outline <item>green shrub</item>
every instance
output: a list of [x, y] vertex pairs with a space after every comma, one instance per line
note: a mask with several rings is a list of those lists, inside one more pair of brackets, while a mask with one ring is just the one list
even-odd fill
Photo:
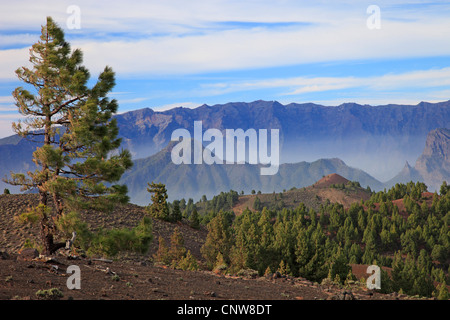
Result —
[[106, 255], [111, 257], [117, 255], [119, 252], [128, 251], [144, 254], [148, 251], [150, 244], [153, 239], [152, 228], [152, 221], [150, 217], [144, 217], [136, 227], [131, 229], [126, 228], [105, 230], [101, 229], [98, 233], [92, 236], [88, 245], [88, 253]]
[[111, 276], [111, 280], [119, 282], [117, 281], [120, 281], [120, 276], [119, 276], [116, 274]]
[[64, 296], [61, 290], [57, 288], [50, 288], [52, 289], [43, 290], [39, 290], [36, 292], [36, 296], [40, 299], [49, 300], [55, 300], [60, 299]]

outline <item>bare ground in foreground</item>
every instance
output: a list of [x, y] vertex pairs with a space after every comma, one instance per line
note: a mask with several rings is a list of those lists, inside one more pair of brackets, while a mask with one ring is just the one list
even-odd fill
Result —
[[[26, 238], [37, 243], [38, 227], [22, 226], [13, 219], [25, 208], [37, 204], [37, 195], [28, 195], [0, 195], [0, 300], [29, 300], [40, 299], [36, 294], [39, 290], [58, 288], [63, 295], [61, 299], [92, 300], [201, 300], [209, 299], [220, 300], [321, 300], [325, 299], [348, 300], [381, 300], [412, 299], [405, 295], [370, 292], [362, 285], [357, 283], [350, 287], [344, 288], [333, 285], [320, 285], [301, 278], [283, 277], [276, 275], [264, 277], [246, 276], [236, 277], [205, 271], [184, 271], [153, 265], [152, 256], [156, 251], [159, 235], [168, 240], [176, 226], [183, 234], [186, 249], [190, 250], [202, 265], [200, 249], [206, 237], [206, 229], [196, 230], [191, 228], [185, 223], [170, 223], [153, 220], [153, 229], [154, 239], [148, 254], [143, 256], [127, 254], [111, 261], [103, 259], [87, 258], [70, 259], [63, 251], [48, 260], [18, 253]], [[143, 208], [135, 205], [120, 206], [112, 214], [86, 214], [84, 217], [94, 229], [99, 226], [108, 227], [133, 227], [145, 213]], [[66, 272], [69, 265], [77, 265], [81, 272], [81, 288], [72, 290], [67, 288], [67, 281], [71, 275]]]

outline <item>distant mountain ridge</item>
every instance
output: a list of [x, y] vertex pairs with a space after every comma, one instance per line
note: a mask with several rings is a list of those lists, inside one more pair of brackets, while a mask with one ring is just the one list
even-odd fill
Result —
[[280, 129], [280, 154], [282, 163], [306, 161], [314, 161], [321, 158], [339, 158], [352, 166], [360, 168], [383, 181], [387, 181], [400, 171], [405, 161], [415, 161], [422, 152], [428, 132], [437, 128], [447, 127], [450, 122], [450, 101], [435, 103], [422, 102], [416, 105], [396, 105], [392, 104], [379, 106], [362, 105], [354, 103], [345, 103], [335, 107], [326, 106], [310, 103], [292, 103], [284, 105], [276, 101], [258, 101], [250, 102], [233, 102], [211, 106], [203, 105], [194, 109], [180, 107], [160, 112], [148, 108], [128, 112], [116, 116], [124, 142], [123, 146], [130, 150], [136, 159], [148, 157], [163, 149], [170, 141], [172, 132], [178, 128], [188, 129], [192, 136], [194, 121], [202, 121], [203, 129], [215, 128], [223, 131], [227, 129]]
[[[282, 185], [289, 188], [299, 183], [300, 179], [308, 180], [305, 184], [315, 182], [306, 176], [292, 174], [292, 170], [304, 170], [307, 165], [312, 167], [321, 166], [358, 168], [374, 180], [359, 181], [363, 187], [369, 184], [373, 190], [403, 179], [435, 181], [448, 177], [448, 159], [443, 154], [449, 146], [439, 143], [444, 149], [440, 154], [437, 146], [427, 141], [427, 134], [438, 128], [445, 128], [450, 122], [450, 101], [435, 103], [422, 102], [416, 105], [394, 105], [374, 106], [345, 103], [335, 107], [326, 106], [310, 103], [292, 103], [285, 105], [275, 101], [259, 101], [250, 102], [233, 102], [211, 106], [204, 105], [194, 109], [180, 107], [160, 112], [147, 108], [116, 115], [119, 128], [119, 134], [123, 140], [122, 147], [129, 149], [134, 156], [135, 168], [142, 168], [149, 160], [149, 156], [165, 157], [160, 153], [169, 143], [174, 129], [185, 128], [192, 133], [194, 121], [202, 121], [203, 130], [216, 128], [222, 131], [226, 129], [280, 129], [280, 153], [283, 170], [266, 182], [249, 173], [239, 175], [236, 169], [230, 170], [226, 164], [221, 168], [211, 167], [184, 169], [192, 177], [191, 181], [196, 181], [197, 170], [203, 170], [202, 174], [209, 175], [211, 182], [205, 183], [206, 179], [199, 179], [213, 190], [221, 188], [226, 192], [230, 184], [227, 179], [243, 179], [242, 187], [255, 183], [264, 186], [272, 182], [274, 186]], [[24, 172], [35, 167], [31, 160], [31, 156], [37, 145], [15, 136], [0, 139], [0, 178], [12, 172]], [[162, 170], [180, 170], [161, 162], [158, 168]], [[414, 167], [407, 165], [399, 176], [398, 173], [405, 162], [412, 163], [418, 161]], [[18, 191], [0, 181], [0, 188], [9, 188], [13, 191]], [[163, 176], [164, 172], [152, 172], [151, 177]], [[424, 145], [429, 146], [422, 158], [418, 160], [424, 150]], [[342, 172], [343, 176], [351, 180], [356, 180]], [[435, 141], [448, 139], [442, 135]], [[132, 174], [126, 174], [127, 179], [131, 179]], [[325, 170], [320, 174], [333, 173]], [[441, 157], [434, 162], [434, 157]], [[337, 159], [345, 164], [338, 164]], [[387, 180], [387, 184], [380, 183]]]

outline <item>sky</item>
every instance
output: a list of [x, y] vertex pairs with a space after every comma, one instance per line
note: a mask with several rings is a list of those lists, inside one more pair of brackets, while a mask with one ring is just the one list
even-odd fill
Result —
[[79, 1], [73, 0], [37, 1], [22, 0], [0, 2], [0, 138], [13, 134], [10, 124], [20, 118], [11, 93], [16, 87], [24, 85], [16, 78], [15, 70], [22, 66], [29, 66], [29, 49], [39, 38], [41, 27], [50, 15], [64, 30], [66, 39], [73, 49], [80, 48], [84, 55], [84, 63], [94, 80], [107, 64], [116, 72], [116, 85], [110, 96], [118, 100], [120, 113], [148, 107], [158, 111], [180, 106], [192, 108], [205, 104], [211, 105], [237, 101], [274, 100], [283, 104], [312, 102], [333, 107], [346, 102], [375, 105], [393, 104], [416, 104], [422, 101], [433, 102], [448, 101], [450, 96], [450, 1], [423, 1], [377, 0], [365, 1], [234, 0], [220, 1], [216, 0], [102, 1]]

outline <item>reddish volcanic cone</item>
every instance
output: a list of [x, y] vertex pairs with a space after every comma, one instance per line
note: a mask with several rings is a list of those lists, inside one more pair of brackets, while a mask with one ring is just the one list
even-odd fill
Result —
[[328, 175], [317, 181], [314, 185], [315, 188], [327, 188], [331, 185], [336, 184], [346, 184], [350, 181], [345, 178], [335, 173], [333, 173]]

